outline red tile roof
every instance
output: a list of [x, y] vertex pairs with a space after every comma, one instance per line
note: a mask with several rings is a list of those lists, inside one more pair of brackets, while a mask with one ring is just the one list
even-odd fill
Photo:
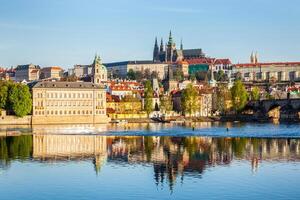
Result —
[[283, 65], [287, 66], [294, 65], [300, 65], [300, 62], [270, 62], [268, 63], [249, 63], [235, 64], [236, 67], [258, 67], [262, 66], [263, 68], [263, 66], [278, 65], [282, 66]]
[[191, 65], [192, 64], [217, 64], [230, 65], [231, 63], [230, 59], [226, 58], [227, 59], [223, 59], [207, 58], [198, 58], [196, 59], [189, 59], [185, 60]]

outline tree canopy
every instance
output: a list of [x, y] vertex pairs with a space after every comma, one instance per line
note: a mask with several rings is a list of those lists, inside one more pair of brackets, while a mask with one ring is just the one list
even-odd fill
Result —
[[254, 89], [253, 87], [250, 94], [251, 100], [257, 101], [258, 100], [260, 100], [260, 89], [258, 87], [254, 87]]
[[231, 89], [232, 103], [233, 107], [236, 112], [240, 112], [245, 106], [247, 104], [248, 98], [248, 94], [246, 89], [244, 85], [241, 80], [236, 80], [234, 83], [233, 87]]
[[147, 80], [144, 85], [144, 109], [146, 112], [148, 116], [149, 116], [149, 115], [153, 110], [153, 104], [152, 100], [153, 96], [153, 91], [152, 86], [150, 80]]
[[197, 90], [192, 84], [188, 84], [186, 88], [186, 89], [183, 90], [181, 96], [181, 102], [182, 110], [185, 115], [187, 114], [192, 115], [200, 108], [199, 97], [198, 91]]
[[13, 84], [11, 84], [8, 90], [8, 99], [7, 106], [16, 116], [21, 117], [22, 117], [30, 113], [32, 109], [32, 101], [31, 94], [27, 85], [24, 85], [17, 83]]

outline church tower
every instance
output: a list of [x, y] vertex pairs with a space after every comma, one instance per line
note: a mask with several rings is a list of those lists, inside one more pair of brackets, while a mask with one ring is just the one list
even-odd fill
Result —
[[153, 53], [153, 61], [158, 61], [159, 59], [159, 49], [157, 41], [157, 36], [155, 39], [155, 43]]
[[172, 62], [173, 60], [174, 50], [176, 50], [176, 46], [174, 42], [173, 41], [172, 34], [170, 30], [169, 35], [169, 39], [167, 45], [166, 52], [168, 56], [167, 57], [166, 61], [168, 61]]
[[161, 52], [165, 51], [164, 50], [163, 38], [161, 38], [160, 51]]
[[94, 61], [92, 65], [92, 69], [93, 73], [92, 78], [92, 82], [96, 84], [101, 84], [102, 82], [106, 82], [107, 80], [107, 70], [105, 66], [103, 65], [101, 60], [99, 56], [97, 55], [95, 55]]
[[181, 38], [180, 50], [183, 50], [183, 45], [182, 40]]

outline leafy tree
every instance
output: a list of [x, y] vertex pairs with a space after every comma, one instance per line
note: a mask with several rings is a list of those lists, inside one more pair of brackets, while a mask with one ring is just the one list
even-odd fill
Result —
[[154, 78], [158, 79], [158, 72], [157, 71], [153, 71], [151, 74], [151, 79], [156, 79]]
[[227, 87], [226, 85], [221, 85], [217, 88], [216, 95], [216, 109], [222, 113], [224, 113], [229, 110], [228, 109], [226, 103], [227, 101], [231, 100], [231, 93]]
[[129, 69], [129, 71], [127, 73], [127, 78], [131, 80], [136, 80], [136, 73], [132, 70], [134, 69]]
[[168, 95], [164, 95], [160, 97], [160, 109], [162, 112], [171, 111], [173, 107], [172, 104], [171, 97]]
[[14, 84], [10, 86], [8, 94], [9, 101], [9, 105], [10, 109], [14, 112], [16, 116], [21, 117], [22, 117], [30, 113], [32, 108], [32, 101], [31, 94], [27, 85], [18, 84]]
[[190, 75], [189, 79], [192, 81], [196, 80], [196, 75], [194, 73]]
[[173, 74], [174, 79], [177, 81], [182, 81], [184, 79], [184, 75], [182, 71], [178, 69], [176, 69]]
[[7, 106], [8, 95], [8, 91], [9, 83], [5, 81], [6, 82], [2, 81], [0, 83], [0, 108], [5, 109]]
[[238, 71], [235, 75], [235, 79], [238, 80], [242, 80], [242, 74], [239, 72]]
[[260, 100], [260, 89], [258, 87], [254, 87], [251, 92], [250, 94], [251, 98], [251, 100], [256, 100], [254, 101]]
[[144, 85], [144, 109], [146, 112], [149, 118], [149, 114], [153, 111], [153, 104], [152, 100], [153, 96], [153, 91], [152, 86], [150, 80], [147, 80]]
[[219, 70], [216, 74], [216, 76], [215, 76], [217, 81], [226, 81], [228, 78], [226, 74], [225, 74], [223, 70]]
[[188, 84], [186, 90], [185, 88], [182, 92], [181, 99], [181, 103], [182, 109], [185, 115], [186, 114], [193, 115], [200, 107], [198, 96], [199, 96], [198, 93], [197, 89], [191, 84]]
[[140, 81], [142, 81], [144, 75], [143, 74], [141, 71], [136, 71], [135, 74], [135, 80]]
[[196, 79], [199, 81], [206, 81], [206, 83], [208, 79], [207, 75], [208, 77], [208, 72], [204, 71], [198, 71], [196, 72], [195, 73]]
[[123, 102], [139, 102], [139, 99], [136, 97], [132, 95], [126, 95], [120, 100]]
[[233, 87], [231, 89], [231, 94], [233, 107], [236, 112], [240, 112], [245, 106], [247, 103], [248, 98], [248, 94], [244, 85], [241, 80], [236, 80], [234, 83]]
[[145, 70], [143, 74], [143, 78], [147, 79], [151, 79], [151, 73], [149, 69], [148, 68], [146, 69]]

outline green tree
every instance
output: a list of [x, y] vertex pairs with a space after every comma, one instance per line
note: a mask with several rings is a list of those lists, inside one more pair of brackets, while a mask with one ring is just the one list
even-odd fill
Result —
[[149, 114], [153, 111], [153, 99], [152, 101], [153, 95], [153, 91], [152, 86], [150, 80], [147, 80], [144, 85], [144, 109], [146, 112], [149, 118]]
[[156, 71], [152, 71], [151, 75], [151, 79], [158, 79], [158, 72]]
[[8, 82], [4, 81], [1, 81], [0, 84], [0, 108], [5, 109], [7, 108], [8, 93], [8, 89], [9, 85]]
[[241, 80], [236, 80], [234, 83], [233, 87], [231, 89], [232, 104], [234, 109], [236, 112], [240, 112], [245, 106], [247, 104], [248, 98], [248, 94], [246, 89], [244, 85]]
[[186, 89], [183, 90], [181, 96], [181, 104], [182, 110], [185, 115], [187, 114], [192, 115], [200, 108], [198, 91], [197, 90], [192, 84], [188, 84]]
[[171, 111], [173, 107], [172, 104], [171, 97], [168, 95], [164, 95], [160, 97], [160, 109], [162, 112]]
[[143, 74], [143, 78], [147, 79], [151, 79], [151, 73], [149, 69], [148, 68], [144, 70]]
[[196, 79], [199, 81], [206, 81], [206, 83], [208, 79], [207, 75], [208, 77], [208, 72], [206, 71], [198, 71], [196, 72], [195, 73]]
[[139, 82], [143, 80], [143, 76], [144, 76], [142, 72], [140, 71], [136, 71], [135, 74], [135, 80], [137, 80]]
[[257, 87], [253, 87], [255, 88], [252, 88], [250, 95], [251, 96], [251, 100], [256, 100], [254, 101], [260, 100], [260, 89]]
[[22, 117], [30, 113], [32, 108], [32, 101], [31, 94], [27, 85], [18, 84], [14, 84], [9, 87], [8, 97], [9, 99], [9, 105], [10, 109], [14, 112], [16, 116], [21, 117]]
[[131, 80], [136, 80], [136, 75], [134, 71], [132, 70], [134, 69], [129, 69], [129, 71], [127, 73], [127, 78]]
[[177, 81], [182, 81], [184, 79], [184, 75], [182, 71], [178, 69], [176, 69], [173, 74], [174, 79]]
[[215, 75], [217, 81], [226, 81], [227, 80], [227, 76], [224, 72], [223, 70], [220, 70], [216, 73], [216, 77]]
[[216, 106], [216, 110], [220, 111], [220, 113], [224, 113], [223, 114], [227, 112], [228, 110], [227, 105], [226, 107], [226, 102], [230, 100], [231, 100], [231, 93], [226, 85], [221, 85], [217, 88], [216, 95], [216, 100], [215, 104]]

